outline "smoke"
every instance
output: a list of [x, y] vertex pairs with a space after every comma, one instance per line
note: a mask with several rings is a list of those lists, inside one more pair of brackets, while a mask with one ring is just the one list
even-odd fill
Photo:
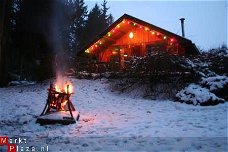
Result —
[[52, 5], [51, 16], [49, 22], [49, 26], [47, 29], [48, 31], [46, 36], [50, 47], [53, 52], [53, 57], [54, 55], [53, 62], [53, 67], [54, 71], [56, 74], [57, 79], [63, 79], [64, 74], [68, 68], [68, 62], [67, 43], [67, 34], [66, 29], [67, 31], [68, 22], [69, 22], [67, 18], [67, 11], [63, 0], [52, 0]]

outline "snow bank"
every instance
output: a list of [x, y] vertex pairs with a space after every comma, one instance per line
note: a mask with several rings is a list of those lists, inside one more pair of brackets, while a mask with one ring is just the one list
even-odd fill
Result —
[[228, 77], [224, 76], [213, 76], [215, 77], [202, 78], [201, 82], [200, 82], [201, 84], [206, 86], [211, 91], [217, 90], [222, 88], [226, 85], [228, 84]]
[[215, 94], [211, 93], [208, 89], [202, 87], [196, 84], [190, 84], [190, 85], [180, 91], [176, 94], [176, 97], [182, 102], [184, 102], [190, 104], [199, 105], [197, 104], [204, 105], [215, 105], [219, 103], [224, 102], [224, 100], [220, 98], [218, 98]]

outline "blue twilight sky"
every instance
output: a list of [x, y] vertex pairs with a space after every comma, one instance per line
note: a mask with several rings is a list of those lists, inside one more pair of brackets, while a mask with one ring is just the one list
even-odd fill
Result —
[[[123, 0], [125, 1], [117, 0], [107, 0], [109, 9], [109, 13], [112, 13], [115, 21], [125, 13], [146, 21], [150, 23], [168, 30], [174, 33], [181, 35], [181, 27], [179, 19], [183, 17], [185, 18], [185, 32], [186, 38], [191, 40], [201, 49], [208, 49], [212, 48], [217, 47], [223, 44], [228, 44], [227, 37], [228, 33], [227, 29], [228, 13], [228, 0], [212, 1], [199, 1], [195, 0], [189, 1], [185, 0], [173, 1], [167, 1], [146, 0], [142, 1], [138, 0]], [[94, 6], [96, 2], [100, 5], [103, 0], [85, 0], [86, 6], [87, 4], [89, 10]]]

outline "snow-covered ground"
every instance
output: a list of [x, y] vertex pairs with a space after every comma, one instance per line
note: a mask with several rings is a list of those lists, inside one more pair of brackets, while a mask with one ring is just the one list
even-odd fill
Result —
[[39, 84], [28, 86], [17, 86], [5, 88], [0, 88], [0, 135], [6, 135], [10, 137], [22, 137], [27, 139], [26, 146], [49, 146], [49, 151], [127, 151], [215, 151], [227, 151], [227, 103], [205, 107], [189, 105], [177, 102], [157, 100], [135, 99], [125, 94], [120, 94], [116, 92], [111, 92], [109, 88], [109, 84], [107, 80], [84, 80], [74, 79], [75, 92], [73, 96], [73, 104], [80, 113], [80, 118], [78, 124], [64, 125], [51, 125], [41, 126], [35, 123], [36, 117], [40, 115], [46, 103], [48, 83], [44, 84]]

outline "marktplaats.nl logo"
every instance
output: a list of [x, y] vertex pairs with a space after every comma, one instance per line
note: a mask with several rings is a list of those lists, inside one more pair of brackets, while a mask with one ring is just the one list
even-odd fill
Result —
[[41, 152], [45, 152], [49, 151], [48, 146], [42, 146], [38, 147], [32, 146], [28, 146], [27, 139], [25, 138], [20, 137], [18, 138], [10, 138], [6, 136], [0, 136], [0, 150], [5, 149], [6, 151], [7, 152], [39, 152], [37, 151]]

